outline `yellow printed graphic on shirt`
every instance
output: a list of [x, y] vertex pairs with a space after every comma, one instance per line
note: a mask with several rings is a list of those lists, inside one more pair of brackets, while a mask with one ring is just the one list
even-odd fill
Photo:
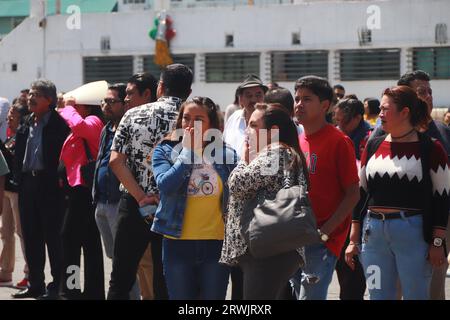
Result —
[[195, 165], [191, 175], [187, 192], [187, 199], [182, 230], [181, 239], [200, 240], [223, 240], [224, 236], [224, 225], [222, 215], [222, 197], [223, 187], [222, 182], [219, 176], [211, 165], [203, 164], [201, 165]]
[[194, 168], [191, 174], [187, 192], [187, 196], [190, 197], [215, 196], [219, 192], [218, 175], [211, 165], [194, 165]]

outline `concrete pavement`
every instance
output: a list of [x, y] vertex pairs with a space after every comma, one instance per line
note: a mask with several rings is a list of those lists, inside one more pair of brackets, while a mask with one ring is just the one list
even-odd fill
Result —
[[[23, 271], [24, 261], [23, 257], [21, 253], [19, 240], [16, 237], [16, 264], [15, 271], [13, 275], [13, 283], [15, 284], [23, 278]], [[337, 279], [336, 274], [334, 274], [332, 282], [329, 289], [328, 296], [328, 300], [339, 300], [339, 285]], [[112, 265], [110, 259], [105, 256], [104, 255], [105, 274], [105, 292], [107, 292], [111, 270]], [[12, 299], [10, 294], [17, 292], [18, 290], [14, 288], [8, 287], [0, 287], [0, 300], [8, 300]], [[446, 284], [446, 294], [447, 300], [450, 300], [450, 277], [447, 275]], [[46, 274], [46, 282], [51, 281], [51, 277], [47, 258], [47, 264], [45, 272]], [[229, 300], [230, 294], [230, 289], [227, 297]], [[83, 280], [83, 275], [81, 272], [81, 277]], [[368, 296], [366, 292], [366, 299], [368, 299]]]

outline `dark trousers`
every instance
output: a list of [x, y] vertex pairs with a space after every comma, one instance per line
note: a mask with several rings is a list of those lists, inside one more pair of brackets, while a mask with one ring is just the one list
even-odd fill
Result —
[[136, 201], [131, 195], [124, 193], [119, 203], [119, 209], [117, 225], [117, 230], [114, 245], [113, 265], [108, 295], [108, 300], [128, 300], [130, 291], [135, 283], [139, 263], [149, 243], [151, 244], [153, 267], [153, 282], [155, 298], [157, 300], [168, 299], [168, 295], [165, 280], [163, 275], [162, 256], [162, 236], [150, 231], [151, 226], [144, 221], [138, 210], [138, 205]]
[[255, 258], [248, 253], [239, 258], [239, 264], [243, 271], [243, 284], [244, 300], [280, 300], [284, 299], [286, 285], [291, 277], [295, 274], [299, 267], [301, 262], [301, 256], [294, 250], [289, 252], [262, 259]]
[[232, 293], [231, 300], [243, 300], [243, 273], [240, 266], [230, 267], [230, 273], [232, 285]]
[[[61, 289], [61, 294], [64, 298], [71, 299], [78, 299], [101, 300], [105, 300], [103, 256], [100, 235], [95, 220], [95, 214], [90, 191], [87, 187], [81, 186], [76, 186], [68, 190], [69, 199], [68, 208], [65, 215], [62, 229], [63, 257], [63, 281]], [[83, 249], [84, 265], [84, 290], [81, 294], [80, 281], [80, 265], [81, 249]]]
[[57, 293], [61, 278], [62, 272], [62, 251], [60, 234], [63, 212], [61, 199], [62, 196], [57, 184], [57, 178], [44, 174], [38, 174], [34, 176], [30, 174], [23, 174], [19, 190], [19, 207], [22, 230], [25, 248], [25, 254], [29, 269], [29, 273], [30, 291], [40, 294], [46, 292], [44, 271], [46, 259], [46, 255], [45, 248], [47, 247], [53, 282], [48, 285], [48, 290]]
[[350, 269], [350, 267], [346, 264], [345, 259], [345, 250], [348, 244], [348, 238], [347, 242], [342, 251], [335, 268], [337, 274], [338, 280], [340, 287], [340, 300], [363, 300], [366, 287], [366, 281], [364, 271], [362, 266], [357, 257], [355, 257], [355, 270]]

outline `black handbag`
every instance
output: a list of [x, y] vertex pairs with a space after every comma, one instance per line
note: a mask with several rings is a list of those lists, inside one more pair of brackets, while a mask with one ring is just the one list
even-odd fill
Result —
[[298, 176], [294, 183], [290, 183], [289, 173], [285, 172], [285, 176], [283, 186], [277, 193], [274, 199], [267, 198], [265, 190], [258, 192], [255, 198], [251, 199], [246, 205], [241, 220], [241, 232], [248, 247], [250, 254], [256, 258], [265, 258], [295, 250], [304, 246], [320, 242], [320, 236], [318, 232], [316, 220], [308, 197], [307, 184], [303, 176]]
[[81, 174], [84, 181], [87, 185], [88, 187], [92, 187], [94, 178], [95, 168], [96, 164], [96, 160], [94, 159], [93, 158], [88, 146], [88, 145], [85, 139], [82, 139], [83, 141], [85, 151], [86, 155], [88, 161], [87, 164], [81, 166]]

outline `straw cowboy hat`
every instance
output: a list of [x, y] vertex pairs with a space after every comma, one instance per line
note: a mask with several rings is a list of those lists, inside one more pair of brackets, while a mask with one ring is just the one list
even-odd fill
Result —
[[93, 105], [100, 106], [102, 100], [106, 96], [108, 88], [108, 83], [103, 80], [101, 81], [97, 81], [88, 83], [77, 88], [64, 94], [64, 100], [71, 99], [75, 99], [76, 104], [83, 105]]

